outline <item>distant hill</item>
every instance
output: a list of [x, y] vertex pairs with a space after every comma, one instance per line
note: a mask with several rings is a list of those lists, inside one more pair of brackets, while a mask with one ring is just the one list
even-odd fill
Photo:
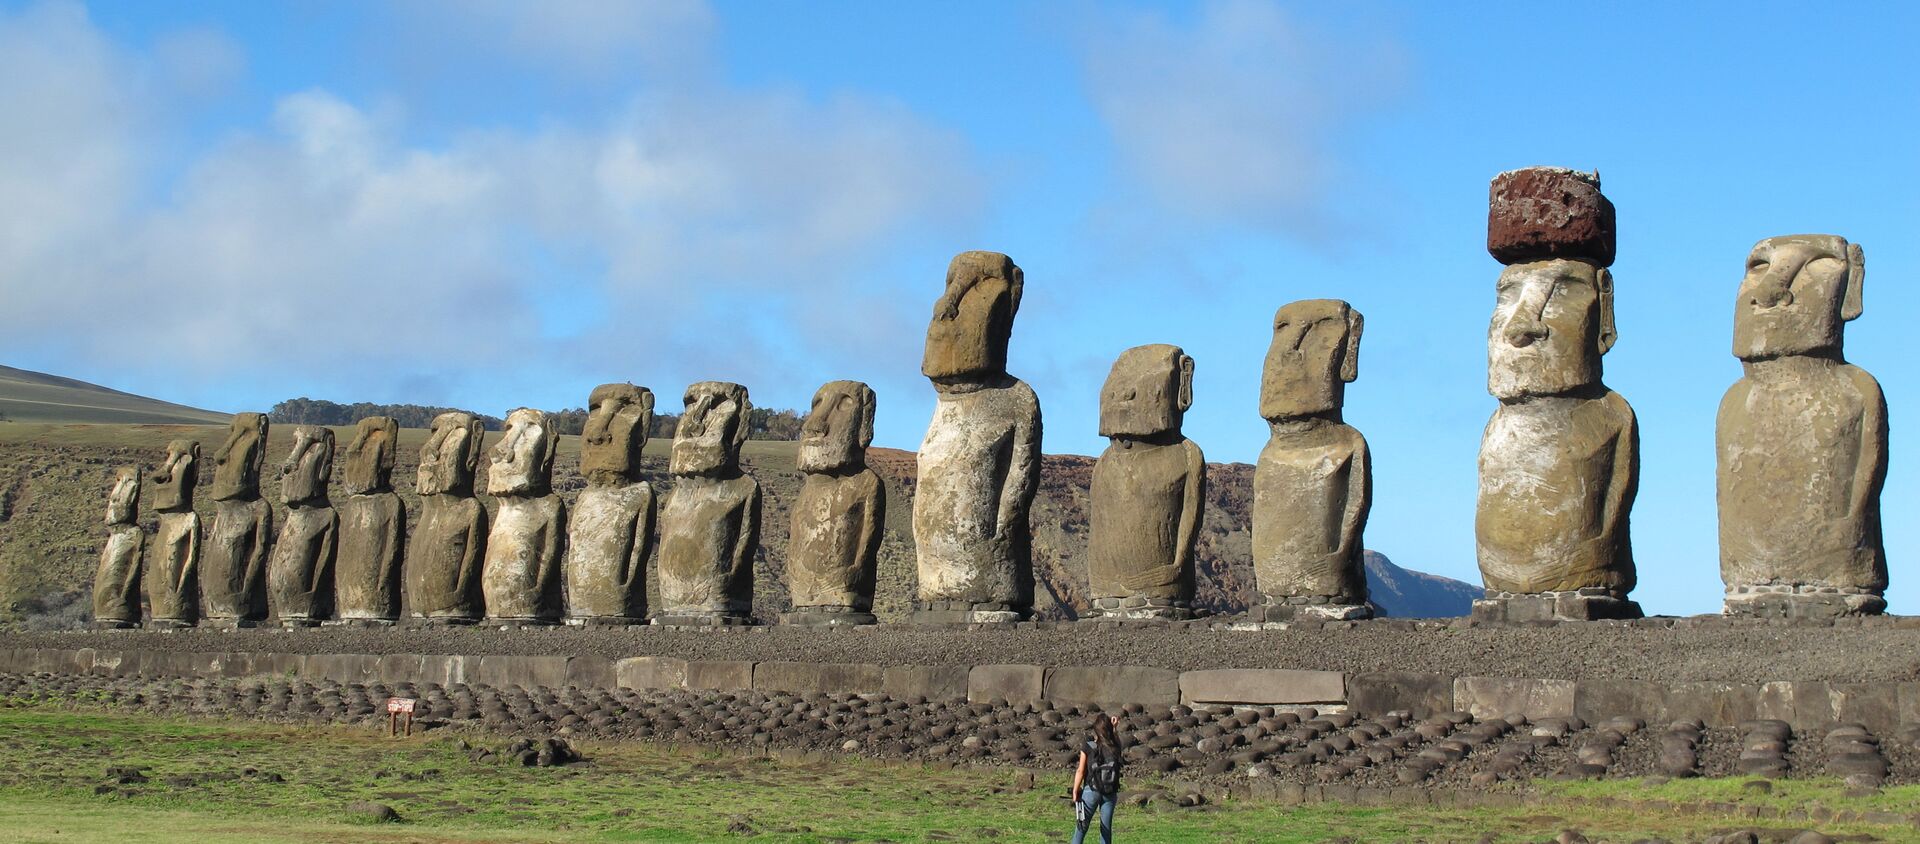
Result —
[[1401, 568], [1382, 554], [1369, 550], [1364, 552], [1364, 565], [1371, 599], [1388, 617], [1435, 618], [1469, 615], [1472, 601], [1483, 596], [1484, 592], [1481, 588], [1458, 580]]
[[0, 365], [0, 412], [7, 421], [41, 423], [143, 424], [224, 424], [230, 419], [229, 415], [148, 398], [73, 379]]

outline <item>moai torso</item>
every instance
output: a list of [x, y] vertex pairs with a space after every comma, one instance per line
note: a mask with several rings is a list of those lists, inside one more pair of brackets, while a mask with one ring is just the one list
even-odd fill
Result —
[[1767, 239], [1754, 248], [1736, 305], [1735, 350], [1747, 372], [1722, 399], [1717, 425], [1721, 564], [1729, 613], [1824, 616], [1881, 612], [1888, 576], [1881, 535], [1879, 499], [1886, 472], [1888, 428], [1885, 399], [1875, 378], [1841, 358], [1843, 324], [1860, 314], [1863, 255], [1859, 247], [1834, 236], [1806, 235]]
[[273, 515], [270, 505], [260, 496], [259, 487], [269, 427], [265, 414], [243, 413], [235, 415], [226, 441], [214, 456], [215, 475], [211, 492], [215, 502], [215, 512], [203, 552], [201, 582], [203, 616], [210, 622], [252, 626], [267, 615], [266, 570], [273, 533]]
[[646, 619], [645, 564], [654, 542], [655, 499], [651, 485], [640, 479], [640, 456], [651, 427], [654, 397], [647, 389], [628, 384], [601, 385], [590, 394], [588, 418], [581, 438], [582, 472], [588, 483], [571, 508], [563, 577], [569, 623], [642, 624]]
[[1602, 383], [1602, 357], [1615, 343], [1612, 278], [1606, 267], [1614, 257], [1613, 208], [1599, 190], [1597, 177], [1557, 168], [1533, 168], [1501, 174], [1491, 185], [1488, 251], [1504, 264], [1488, 336], [1488, 388], [1501, 403], [1484, 432], [1480, 454], [1476, 527], [1477, 555], [1489, 599], [1476, 604], [1475, 615], [1502, 621], [1639, 617], [1639, 607], [1625, 598], [1636, 582], [1628, 525], [1638, 479], [1637, 425], [1630, 405]]
[[877, 558], [884, 523], [885, 491], [879, 476], [865, 464], [865, 452], [872, 439], [875, 394], [864, 382], [835, 380], [817, 390], [803, 429], [795, 466], [806, 475], [792, 510], [787, 562], [793, 612], [786, 620], [797, 623], [870, 623]]
[[147, 488], [152, 509], [158, 513], [157, 529], [146, 545], [146, 561], [141, 581], [147, 595], [152, 625], [165, 627], [192, 626], [198, 618], [198, 569], [200, 549], [200, 522], [192, 507], [199, 453], [198, 442], [177, 440], [169, 444], [166, 458], [148, 479]]
[[482, 581], [488, 620], [557, 623], [560, 615], [560, 567], [565, 541], [566, 508], [562, 500], [551, 493], [551, 471], [559, 440], [551, 419], [544, 411], [522, 408], [508, 414], [506, 431], [492, 453], [493, 461], [489, 474], [488, 491], [498, 499], [484, 558]]
[[484, 612], [480, 590], [480, 574], [487, 538], [487, 511], [471, 494], [485, 431], [479, 419], [468, 413], [450, 412], [437, 416], [421, 453], [416, 485], [421, 498], [419, 524], [408, 541], [404, 580], [406, 601], [412, 617], [438, 622], [458, 624], [475, 622]]
[[660, 512], [659, 581], [663, 606], [654, 623], [742, 623], [752, 618], [753, 564], [757, 552], [762, 498], [757, 481], [739, 469], [739, 452], [746, 439], [750, 402], [745, 387], [725, 382], [702, 382], [689, 386], [669, 465], [675, 479]]
[[938, 392], [935, 411], [919, 453], [913, 517], [918, 577], [917, 619], [933, 623], [1019, 620], [1030, 611], [1033, 585], [1028, 512], [1038, 484], [1042, 427], [1039, 404], [1030, 386], [1006, 373], [1007, 348], [1024, 285], [1024, 273], [1005, 255], [974, 250], [954, 257], [928, 327], [922, 370]]
[[1113, 441], [1096, 462], [1090, 487], [1089, 590], [1095, 615], [1138, 618], [1182, 618], [1190, 616], [1194, 588], [1193, 549], [1204, 507], [1205, 462], [1199, 447], [1179, 434], [1184, 411], [1190, 406], [1193, 360], [1177, 347], [1163, 344], [1130, 348], [1117, 359], [1101, 391], [1100, 433]]
[[293, 449], [283, 469], [283, 499], [287, 506], [283, 522], [268, 563], [268, 591], [274, 613], [285, 626], [305, 626], [319, 623], [331, 616], [334, 592], [334, 564], [338, 522], [328, 494], [333, 462], [334, 436], [331, 429], [318, 426], [300, 426], [295, 429]]
[[1357, 378], [1358, 351], [1365, 320], [1347, 302], [1336, 300], [1305, 300], [1282, 306], [1274, 317], [1272, 338], [1263, 373], [1260, 411], [1271, 427], [1270, 440], [1261, 453], [1255, 470], [1252, 534], [1254, 570], [1263, 605], [1252, 613], [1257, 618], [1279, 621], [1300, 617], [1351, 619], [1371, 617], [1363, 559], [1363, 535], [1371, 504], [1370, 456], [1364, 436], [1343, 421], [1344, 386]]
[[335, 505], [338, 517], [338, 539], [335, 560], [335, 589], [336, 615], [345, 623], [386, 624], [398, 620], [401, 610], [401, 576], [406, 534], [406, 510], [391, 486], [391, 473], [395, 465], [399, 426], [393, 417], [369, 417], [358, 421], [354, 440], [349, 444], [343, 483], [348, 496]]
[[109, 493], [106, 517], [107, 537], [102, 547], [94, 584], [93, 599], [94, 626], [113, 628], [137, 626], [141, 619], [140, 581], [145, 534], [137, 524], [138, 502], [140, 491], [140, 472], [135, 466], [120, 469]]

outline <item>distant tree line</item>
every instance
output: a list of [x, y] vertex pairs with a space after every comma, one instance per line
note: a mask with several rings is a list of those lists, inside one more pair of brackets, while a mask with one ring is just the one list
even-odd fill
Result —
[[[378, 404], [362, 402], [347, 404], [302, 397], [278, 402], [269, 411], [269, 419], [275, 423], [338, 426], [353, 426], [359, 419], [369, 416], [392, 416], [405, 428], [428, 428], [436, 415], [460, 409], [410, 404]], [[800, 414], [790, 409], [753, 408], [748, 415], [748, 439], [765, 440], [799, 440], [803, 419]], [[551, 411], [559, 434], [579, 435], [584, 429], [588, 411], [583, 407]], [[660, 439], [672, 439], [681, 415], [655, 412], [649, 437]], [[476, 413], [488, 430], [502, 430], [503, 420], [499, 417]]]

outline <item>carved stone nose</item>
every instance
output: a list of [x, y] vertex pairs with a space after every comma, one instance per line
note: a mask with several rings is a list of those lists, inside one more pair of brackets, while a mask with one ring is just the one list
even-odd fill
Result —
[[1509, 344], [1515, 347], [1525, 347], [1548, 336], [1548, 328], [1542, 322], [1522, 316], [1517, 316], [1508, 322], [1504, 329], [1505, 338]]
[[1785, 306], [1793, 304], [1794, 300], [1793, 294], [1789, 289], [1779, 286], [1768, 286], [1763, 288], [1750, 300], [1751, 304], [1757, 308], [1766, 309]]

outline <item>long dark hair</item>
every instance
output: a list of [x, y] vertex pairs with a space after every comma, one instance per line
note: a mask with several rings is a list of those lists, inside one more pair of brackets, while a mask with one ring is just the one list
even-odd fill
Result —
[[1096, 746], [1102, 750], [1117, 751], [1118, 747], [1118, 740], [1114, 730], [1112, 718], [1104, 714], [1100, 714], [1095, 717], [1093, 725], [1093, 735]]

